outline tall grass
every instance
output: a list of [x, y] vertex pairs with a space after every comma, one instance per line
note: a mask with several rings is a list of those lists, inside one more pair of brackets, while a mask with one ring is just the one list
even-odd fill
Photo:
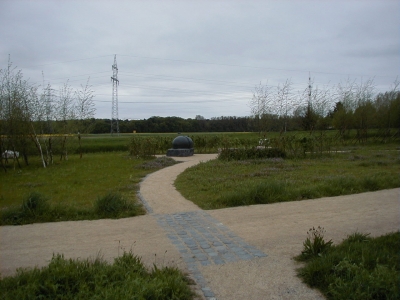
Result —
[[298, 270], [298, 274], [309, 286], [319, 288], [328, 299], [343, 300], [347, 299], [362, 300], [385, 299], [400, 299], [400, 294], [399, 290], [400, 284], [400, 232], [385, 234], [383, 237], [372, 238], [365, 234], [357, 233], [351, 235], [340, 244], [331, 246], [327, 248], [323, 255], [305, 256], [301, 255], [296, 258], [301, 261], [306, 261], [306, 265]]
[[147, 270], [139, 257], [129, 252], [125, 252], [122, 256], [115, 259], [113, 264], [109, 264], [100, 257], [93, 260], [80, 260], [66, 259], [61, 255], [54, 255], [48, 266], [40, 269], [18, 269], [16, 276], [0, 278], [0, 293], [3, 300], [24, 299], [143, 299], [157, 299], [162, 300], [177, 299], [193, 299], [195, 295], [190, 287], [191, 281], [178, 269], [174, 267], [166, 267], [158, 268], [155, 264], [152, 270]]

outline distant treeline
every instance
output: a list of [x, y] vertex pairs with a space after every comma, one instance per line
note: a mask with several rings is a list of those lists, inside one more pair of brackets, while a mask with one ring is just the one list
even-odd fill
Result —
[[[375, 97], [361, 98], [356, 95], [350, 97], [347, 93], [328, 110], [320, 110], [315, 103], [298, 106], [292, 114], [262, 113], [244, 117], [224, 116], [207, 119], [198, 114], [195, 118], [165, 117], [154, 116], [147, 119], [137, 120], [119, 120], [119, 133], [156, 133], [179, 132], [266, 132], [270, 131], [275, 132], [308, 130], [306, 131], [336, 129], [343, 135], [349, 130], [356, 129], [360, 135], [367, 134], [368, 129], [379, 129], [387, 135], [392, 134], [391, 129], [400, 127], [400, 91], [394, 90], [389, 92], [377, 94]], [[109, 133], [111, 128], [111, 121], [107, 119], [91, 119], [89, 128], [88, 133]]]
[[[254, 123], [254, 118], [250, 117], [220, 117], [209, 119], [186, 119], [179, 117], [164, 117], [154, 116], [147, 119], [137, 120], [119, 120], [119, 127], [120, 133], [131, 133], [136, 131], [138, 133], [153, 133], [184, 132], [243, 132], [256, 131], [257, 129]], [[97, 134], [100, 133], [110, 133], [110, 119], [93, 119], [93, 126], [89, 133]]]

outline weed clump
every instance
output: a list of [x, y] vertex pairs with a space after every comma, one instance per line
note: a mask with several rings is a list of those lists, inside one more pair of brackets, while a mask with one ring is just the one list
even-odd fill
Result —
[[97, 214], [103, 217], [117, 217], [135, 208], [134, 204], [126, 200], [121, 194], [113, 192], [109, 192], [108, 194], [102, 197], [98, 197], [94, 205], [94, 209]]
[[304, 248], [301, 254], [297, 259], [300, 261], [306, 261], [311, 259], [315, 257], [320, 257], [324, 255], [329, 249], [332, 245], [332, 239], [326, 242], [324, 238], [325, 232], [324, 228], [318, 226], [317, 228], [311, 227], [307, 233], [307, 237], [303, 244]]

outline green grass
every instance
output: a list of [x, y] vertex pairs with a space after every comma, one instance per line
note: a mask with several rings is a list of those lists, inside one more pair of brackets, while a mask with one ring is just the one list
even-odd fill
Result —
[[400, 161], [397, 145], [387, 145], [383, 151], [382, 146], [354, 147], [348, 152], [322, 155], [313, 157], [309, 156], [299, 159], [284, 159], [280, 158], [230, 161], [215, 160], [199, 164], [186, 170], [178, 176], [175, 185], [182, 195], [204, 209], [214, 209], [237, 206], [309, 199], [358, 193], [400, 187], [399, 174]]
[[66, 259], [61, 255], [54, 255], [48, 266], [42, 268], [26, 269], [18, 269], [16, 276], [0, 278], [0, 290], [1, 298], [5, 300], [24, 299], [144, 299], [168, 300], [173, 299], [194, 299], [194, 294], [190, 287], [193, 282], [178, 269], [174, 267], [166, 267], [158, 268], [155, 264], [151, 270], [147, 270], [139, 257], [125, 252], [122, 256], [115, 259], [113, 264], [109, 264], [100, 257], [93, 260], [78, 260]]
[[380, 237], [372, 238], [365, 234], [356, 233], [351, 235], [340, 244], [331, 246], [321, 255], [308, 256], [300, 255], [295, 260], [305, 261], [306, 265], [298, 270], [298, 273], [305, 283], [314, 288], [318, 288], [328, 299], [342, 300], [352, 299], [356, 300], [391, 299], [400, 299], [400, 294], [399, 290], [400, 284], [400, 232], [385, 235]]
[[[22, 224], [39, 222], [126, 217], [143, 214], [145, 210], [137, 203], [137, 195], [138, 185], [144, 176], [171, 163], [170, 161], [134, 159], [130, 157], [124, 152], [115, 152], [111, 153], [98, 153], [85, 155], [81, 160], [78, 155], [70, 155], [68, 161], [59, 161], [45, 169], [41, 167], [39, 159], [32, 160], [30, 165], [21, 169], [13, 170], [10, 165], [7, 173], [1, 171], [0, 176], [1, 185], [0, 194], [0, 224]], [[46, 204], [35, 209], [27, 209], [26, 202], [40, 197], [38, 203]], [[110, 206], [100, 209], [98, 204], [102, 201], [107, 203], [114, 203]]]

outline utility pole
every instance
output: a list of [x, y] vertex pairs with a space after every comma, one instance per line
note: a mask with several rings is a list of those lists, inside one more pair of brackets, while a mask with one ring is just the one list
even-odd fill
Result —
[[112, 104], [111, 125], [111, 134], [112, 136], [115, 132], [118, 136], [119, 135], [118, 114], [118, 87], [119, 83], [118, 76], [118, 71], [116, 59], [116, 54], [114, 57], [114, 64], [112, 65], [113, 75], [111, 78], [112, 84]]
[[311, 105], [311, 101], [312, 89], [311, 81], [310, 72], [309, 73], [309, 78], [308, 93], [308, 104]]

